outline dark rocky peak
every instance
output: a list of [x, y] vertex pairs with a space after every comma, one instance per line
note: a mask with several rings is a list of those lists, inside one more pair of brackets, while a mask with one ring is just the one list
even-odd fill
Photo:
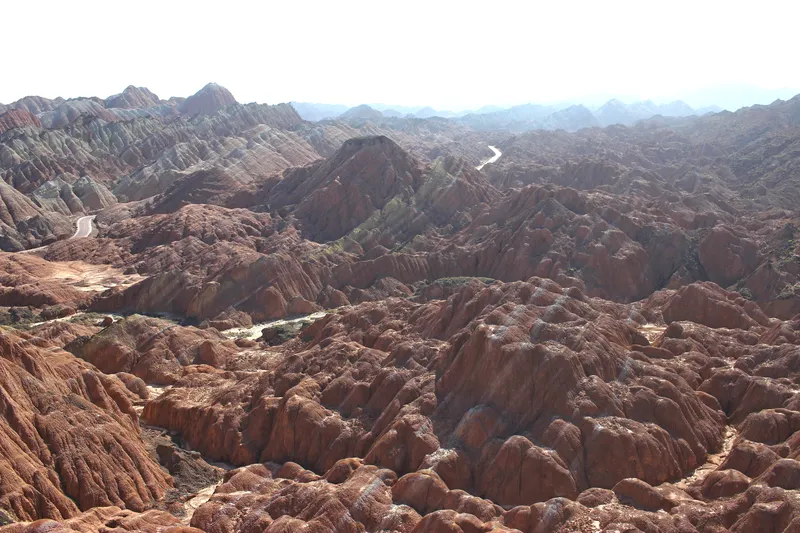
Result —
[[379, 210], [396, 196], [410, 197], [423, 184], [423, 165], [385, 135], [350, 139], [330, 158], [302, 168], [287, 171], [283, 179], [271, 192], [269, 202], [272, 207], [296, 205], [295, 215], [306, 223], [306, 228], [315, 239], [334, 240], [344, 235], [367, 219], [374, 211]]
[[352, 138], [344, 142], [341, 147], [328, 161], [337, 167], [349, 160], [356, 158], [374, 159], [379, 158], [384, 159], [394, 167], [406, 169], [418, 168], [420, 164], [417, 160], [390, 138], [383, 135], [371, 136]]

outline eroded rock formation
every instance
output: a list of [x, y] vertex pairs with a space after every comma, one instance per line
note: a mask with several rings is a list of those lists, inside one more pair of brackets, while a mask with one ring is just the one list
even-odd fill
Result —
[[[3, 249], [49, 245], [31, 254], [0, 255], [0, 520], [3, 531], [313, 532], [740, 533], [755, 531], [794, 532], [800, 523], [800, 402], [800, 300], [796, 202], [797, 99], [731, 113], [684, 119], [660, 117], [631, 126], [515, 134], [470, 130], [495, 119], [394, 118], [358, 109], [338, 120], [305, 123], [290, 105], [238, 104], [228, 91], [212, 83], [190, 98], [163, 100], [145, 88], [130, 87], [110, 98], [26, 99], [4, 107], [0, 122], [0, 214]], [[526, 109], [527, 119], [571, 130], [596, 118], [576, 106], [535, 117], [542, 110]], [[95, 213], [93, 238], [71, 239], [73, 216]], [[631, 109], [609, 104], [601, 120], [630, 122]], [[503, 151], [499, 159], [477, 171], [489, 144]]]

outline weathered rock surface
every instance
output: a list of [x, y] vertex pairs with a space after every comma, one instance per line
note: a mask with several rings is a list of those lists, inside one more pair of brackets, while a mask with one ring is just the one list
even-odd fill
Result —
[[70, 220], [62, 215], [40, 208], [30, 199], [4, 182], [0, 181], [0, 247], [4, 250], [18, 251], [30, 247], [45, 244], [70, 235], [74, 231]]
[[19, 520], [70, 518], [93, 507], [114, 505], [140, 512], [163, 495], [172, 481], [149, 456], [139, 437], [138, 417], [132, 406], [130, 394], [121, 382], [40, 339], [4, 331], [0, 335], [0, 388], [3, 392], [0, 405], [4, 415], [0, 421], [0, 496], [0, 506]]
[[19, 110], [13, 109], [0, 114], [0, 135], [11, 129], [20, 128], [27, 126], [41, 127], [42, 124], [36, 116], [25, 110]]
[[759, 307], [754, 303], [746, 300], [738, 293], [732, 293], [724, 290], [712, 283], [694, 283], [680, 289], [672, 296], [668, 300], [661, 313], [667, 323], [685, 320], [715, 328], [741, 329], [746, 330], [759, 325], [764, 326], [768, 324], [769, 320]]
[[130, 85], [121, 93], [107, 98], [105, 102], [106, 107], [111, 108], [145, 108], [154, 106], [162, 102], [156, 94], [144, 87], [137, 87]]
[[98, 367], [102, 371], [110, 374], [125, 372], [141, 378], [146, 382], [159, 385], [170, 385], [183, 376], [183, 367], [192, 364], [204, 364], [224, 369], [228, 356], [237, 351], [237, 347], [214, 330], [202, 330], [194, 328], [178, 327], [169, 321], [137, 315], [133, 315], [115, 322], [90, 338], [79, 338], [66, 346], [67, 350]]
[[153, 510], [140, 513], [129, 510], [124, 510], [114, 506], [107, 507], [96, 507], [67, 520], [59, 521], [44, 519], [28, 523], [24, 522], [1, 528], [4, 533], [42, 533], [46, 532], [67, 533], [79, 532], [84, 533], [96, 533], [112, 531], [132, 531], [148, 533], [199, 533], [198, 530], [181, 526], [180, 520], [167, 512]]
[[[446, 302], [365, 304], [318, 322], [302, 335], [315, 338], [290, 361], [263, 368], [264, 374], [241, 376], [227, 374], [193, 375], [180, 379], [172, 389], [145, 407], [144, 416], [150, 423], [182, 431], [191, 444], [212, 458], [243, 464], [257, 460], [294, 461], [322, 473], [339, 460], [356, 455], [399, 474], [432, 467], [451, 488], [470, 489], [501, 504], [535, 503], [556, 496], [574, 497], [589, 485], [610, 488], [621, 479], [635, 475], [656, 484], [681, 475], [702, 463], [706, 454], [720, 446], [721, 415], [701, 402], [685, 379], [662, 363], [656, 364], [630, 345], [647, 341], [618, 318], [625, 315], [623, 308], [596, 310], [589, 303], [566, 296], [558, 285], [540, 280], [525, 283], [485, 286], [481, 283], [466, 285]], [[227, 410], [198, 405], [192, 399], [195, 388], [216, 390]], [[648, 452], [631, 456], [634, 438], [648, 435]], [[613, 399], [629, 386], [638, 391], [629, 403]], [[513, 482], [514, 476], [535, 480], [541, 475], [551, 480], [548, 484]], [[292, 434], [319, 435], [300, 448]], [[197, 412], [203, 422], [190, 424], [182, 412]], [[542, 361], [528, 371], [518, 371], [523, 360]], [[347, 358], [358, 357], [360, 371], [355, 375]], [[558, 375], [559, 392], [543, 388]], [[617, 380], [619, 364], [628, 369], [625, 381]], [[520, 468], [511, 457], [531, 457]], [[308, 364], [321, 370], [306, 379]], [[580, 346], [567, 339], [580, 331]], [[600, 381], [604, 367], [612, 386]], [[620, 449], [619, 461], [607, 453]], [[262, 399], [255, 405], [250, 395], [255, 393]], [[545, 453], [538, 442], [556, 450]], [[262, 427], [256, 435], [245, 428]], [[669, 403], [657, 399], [668, 393]], [[592, 320], [592, 325], [581, 326], [582, 320]], [[571, 386], [576, 392], [560, 394]], [[436, 376], [424, 368], [437, 368]], [[492, 332], [501, 327], [502, 337]], [[384, 359], [389, 367], [376, 364]]]
[[69, 175], [62, 176], [70, 181], [69, 183], [58, 177], [41, 185], [31, 195], [35, 202], [44, 209], [67, 216], [81, 214], [102, 209], [115, 204], [117, 200], [108, 188], [86, 176], [79, 178]]
[[422, 172], [417, 162], [386, 136], [347, 140], [337, 154], [323, 163], [297, 170], [286, 175], [270, 194], [271, 204], [278, 206], [296, 205], [296, 215], [308, 225], [310, 234], [324, 241], [333, 240], [343, 236], [364, 222], [377, 210], [381, 209], [396, 196], [404, 194], [410, 196], [422, 185]]

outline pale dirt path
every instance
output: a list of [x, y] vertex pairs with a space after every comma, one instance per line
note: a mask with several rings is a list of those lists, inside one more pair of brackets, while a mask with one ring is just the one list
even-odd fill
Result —
[[684, 490], [691, 485], [703, 482], [710, 472], [714, 471], [725, 461], [733, 446], [734, 441], [738, 435], [738, 431], [733, 426], [726, 426], [723, 436], [723, 443], [719, 452], [708, 455], [705, 463], [697, 468], [689, 475], [674, 484], [677, 488]]
[[[182, 525], [189, 525], [193, 516], [197, 509], [209, 500], [214, 493], [216, 489], [222, 482], [222, 479], [201, 489], [195, 493], [192, 497], [185, 501], [184, 506], [185, 514], [181, 520]], [[173, 387], [170, 385], [147, 385], [147, 387], [150, 397], [140, 405], [134, 407], [139, 415], [141, 416], [145, 404], [158, 398]], [[209, 459], [204, 459], [208, 464], [223, 470], [231, 470], [237, 468], [232, 465], [226, 463], [214, 462]], [[168, 431], [164, 428], [143, 424], [140, 419], [140, 424], [144, 427], [155, 430]]]
[[188, 500], [184, 505], [185, 515], [181, 521], [184, 525], [189, 525], [194, 513], [200, 506], [209, 501], [209, 500], [214, 493], [216, 489], [222, 482], [222, 481], [208, 486], [196, 493], [195, 496]]
[[252, 340], [256, 340], [260, 338], [264, 328], [290, 324], [306, 321], [314, 321], [327, 315], [327, 311], [319, 311], [315, 313], [292, 319], [282, 319], [256, 324], [250, 327], [234, 328], [221, 332], [230, 339], [240, 338], [244, 338]]
[[[76, 231], [70, 239], [85, 238], [90, 236], [93, 230], [93, 222], [97, 215], [89, 215], [78, 218], [76, 222]], [[31, 253], [46, 249], [49, 245], [43, 246], [18, 252], [22, 254]]]
[[89, 237], [93, 229], [93, 222], [97, 215], [90, 215], [88, 216], [80, 217], [77, 221], [77, 226], [75, 234], [70, 238], [84, 238]]
[[486, 165], [495, 162], [499, 159], [502, 154], [502, 152], [494, 146], [490, 145], [489, 144], [489, 148], [495, 153], [492, 157], [484, 161], [475, 169], [480, 170]]

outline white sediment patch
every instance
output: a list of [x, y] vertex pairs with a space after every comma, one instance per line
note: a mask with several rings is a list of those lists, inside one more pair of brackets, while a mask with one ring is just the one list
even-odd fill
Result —
[[146, 387], [148, 391], [148, 399], [143, 401], [142, 401], [140, 405], [135, 405], [134, 408], [140, 417], [144, 409], [145, 404], [158, 398], [173, 386], [169, 385], [147, 385]]
[[182, 523], [188, 525], [190, 522], [196, 510], [210, 499], [216, 489], [221, 483], [221, 481], [203, 488], [184, 504], [185, 514], [182, 520]]
[[73, 314], [65, 317], [64, 317], [33, 323], [29, 324], [31, 328], [39, 326], [45, 324], [56, 322], [61, 322], [70, 321], [75, 318], [86, 314], [83, 312], [77, 312]]
[[149, 393], [148, 401], [155, 400], [172, 387], [171, 385], [147, 385], [147, 389]]
[[666, 330], [666, 326], [659, 325], [655, 324], [648, 324], [643, 325], [640, 329], [647, 339], [651, 343], [660, 335]]
[[292, 319], [282, 319], [256, 324], [252, 326], [244, 328], [234, 328], [224, 331], [223, 334], [230, 338], [246, 338], [252, 340], [256, 340], [260, 338], [264, 328], [290, 324], [294, 324], [305, 321], [312, 322], [327, 315], [328, 311], [321, 311], [301, 317]]

